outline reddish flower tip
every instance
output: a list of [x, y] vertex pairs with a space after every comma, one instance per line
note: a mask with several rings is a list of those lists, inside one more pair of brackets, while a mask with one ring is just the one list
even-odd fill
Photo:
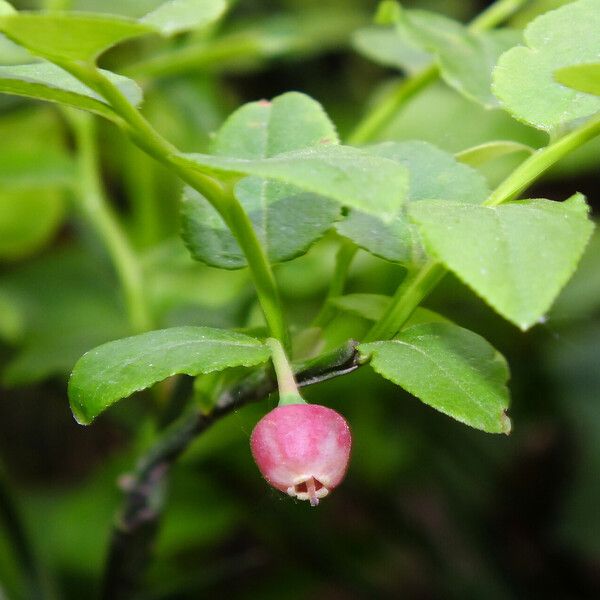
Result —
[[324, 406], [307, 404], [295, 404], [279, 406], [263, 417], [256, 425], [251, 436], [251, 447], [254, 458], [263, 476], [275, 488], [303, 500], [309, 500], [312, 506], [318, 505], [320, 499], [325, 497], [343, 480], [349, 460], [351, 447], [351, 432], [345, 419], [337, 412]]

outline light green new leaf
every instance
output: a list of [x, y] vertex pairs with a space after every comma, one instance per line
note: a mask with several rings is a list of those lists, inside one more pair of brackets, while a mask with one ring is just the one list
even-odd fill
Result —
[[225, 0], [171, 0], [164, 3], [140, 19], [141, 23], [153, 26], [163, 34], [169, 36], [188, 30], [201, 28], [215, 21], [223, 15], [228, 6]]
[[501, 354], [479, 335], [450, 323], [428, 323], [414, 326], [404, 330], [393, 340], [362, 344], [357, 348], [363, 357], [371, 357], [371, 367], [385, 378], [402, 387], [425, 403], [463, 423], [490, 433], [509, 433], [511, 428], [510, 421], [506, 413], [509, 403], [509, 394], [506, 385], [509, 378], [508, 366]]
[[83, 61], [92, 62], [105, 50], [125, 40], [153, 32], [153, 27], [122, 17], [81, 13], [29, 12], [20, 12], [12, 14], [0, 16], [0, 30], [8, 37], [37, 55], [52, 60]]
[[[246, 104], [231, 115], [217, 134], [213, 147], [215, 154], [249, 159], [270, 157], [282, 152], [314, 146], [320, 143], [337, 143], [337, 132], [319, 103], [303, 94], [292, 92], [275, 98], [272, 103], [263, 101]], [[246, 211], [271, 261], [278, 262], [291, 259], [306, 251], [309, 246], [326, 232], [340, 213], [339, 205], [327, 199], [278, 182], [252, 177], [240, 181], [236, 187], [236, 195]], [[201, 195], [189, 187], [184, 190], [182, 213], [183, 238], [194, 258], [220, 268], [241, 268], [247, 265], [243, 252], [219, 215]]]
[[250, 175], [281, 182], [334, 200], [345, 206], [357, 208], [380, 217], [384, 222], [392, 220], [405, 199], [408, 183], [408, 175], [406, 169], [395, 161], [347, 146], [323, 145], [323, 146], [288, 152], [266, 159], [246, 159], [196, 154], [180, 154], [172, 159], [187, 167], [196, 166], [199, 170], [235, 177]]
[[524, 153], [531, 154], [536, 150], [528, 145], [513, 141], [507, 140], [501, 140], [488, 142], [463, 150], [455, 155], [456, 159], [465, 164], [476, 167], [506, 155], [523, 152]]
[[12, 5], [4, 0], [0, 0], [0, 15], [5, 15], [14, 14], [16, 11]]
[[560, 69], [555, 72], [555, 78], [559, 83], [584, 93], [592, 94], [600, 96], [600, 62], [595, 63], [576, 65]]
[[540, 199], [511, 202], [495, 207], [480, 206], [436, 201], [425, 201], [411, 206], [410, 215], [417, 224], [427, 248], [452, 271], [506, 318], [525, 330], [540, 320], [574, 271], [593, 230], [593, 225], [588, 216], [588, 208], [583, 197], [578, 194], [561, 203]]
[[502, 55], [494, 72], [493, 90], [505, 108], [518, 119], [546, 131], [573, 120], [591, 115], [600, 110], [600, 99], [564, 86], [556, 82], [553, 74], [562, 67], [597, 61], [600, 54], [600, 0], [579, 0], [538, 17], [526, 28], [524, 36], [527, 46], [514, 48]]
[[383, 66], [396, 68], [410, 73], [414, 73], [427, 66], [433, 59], [428, 52], [423, 51], [420, 47], [404, 37], [399, 35], [395, 28], [374, 26], [360, 29], [353, 34], [352, 41], [354, 49], [367, 58]]
[[267, 361], [270, 355], [269, 348], [258, 340], [239, 333], [203, 327], [188, 326], [154, 331], [104, 344], [86, 353], [75, 365], [69, 382], [68, 391], [73, 414], [80, 423], [87, 424], [118, 400], [150, 386], [175, 374], [197, 375], [236, 366], [252, 366]]
[[419, 141], [397, 143], [389, 142], [366, 148], [369, 153], [397, 161], [408, 169], [410, 182], [407, 205], [400, 208], [391, 222], [385, 223], [375, 215], [356, 210], [351, 211], [346, 219], [336, 224], [338, 232], [374, 254], [391, 261], [406, 264], [418, 262], [423, 254], [417, 232], [406, 216], [406, 208], [409, 203], [432, 198], [479, 204], [483, 202], [490, 192], [483, 176], [472, 168], [460, 163], [450, 154], [428, 143]]
[[521, 41], [521, 33], [513, 30], [471, 31], [460, 23], [436, 13], [417, 10], [403, 12], [404, 19], [398, 24], [398, 35], [419, 45], [424, 49], [433, 53], [437, 60], [441, 74], [446, 83], [468, 98], [490, 108], [498, 107], [498, 101], [491, 91], [492, 71], [502, 53]]
[[[47, 62], [9, 66], [0, 66], [0, 92], [63, 104], [97, 113], [109, 119], [115, 119], [115, 113], [101, 97], [70, 74], [54, 64]], [[105, 76], [114, 83], [133, 105], [139, 105], [142, 99], [142, 91], [135, 82], [125, 77], [106, 71], [102, 71]]]
[[[371, 321], [377, 321], [382, 318], [391, 301], [391, 297], [377, 294], [359, 293], [355, 293], [333, 298], [328, 301], [338, 309], [357, 315]], [[446, 318], [428, 309], [418, 307], [413, 314], [406, 322], [403, 329], [422, 323], [437, 322], [449, 322]]]
[[391, 301], [391, 297], [386, 295], [363, 293], [356, 293], [330, 298], [329, 303], [337, 309], [354, 314], [372, 321], [377, 321], [383, 316]]
[[235, 72], [247, 73], [262, 67], [265, 61], [290, 56], [296, 59], [337, 49], [345, 44], [353, 31], [363, 23], [362, 15], [354, 10], [350, 11], [341, 6], [313, 6], [309, 5], [301, 10], [278, 12], [272, 15], [263, 15], [252, 20], [238, 21], [233, 32], [208, 40], [197, 36], [181, 44], [169, 45], [165, 50], [154, 55], [146, 57], [124, 69], [126, 74], [133, 76], [170, 76], [200, 71]]

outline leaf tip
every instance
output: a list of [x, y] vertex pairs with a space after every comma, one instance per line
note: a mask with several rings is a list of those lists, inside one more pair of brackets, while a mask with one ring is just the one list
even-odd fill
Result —
[[74, 419], [78, 425], [86, 426], [91, 424], [94, 418], [89, 418], [81, 409], [81, 407], [77, 406], [74, 402], [70, 402], [70, 406]]
[[80, 425], [85, 426], [90, 425], [94, 418], [95, 417], [88, 414], [85, 407], [78, 397], [72, 384], [73, 378], [73, 373], [72, 371], [70, 378], [67, 391], [69, 399], [69, 404], [74, 420]]
[[503, 410], [500, 417], [501, 425], [501, 432], [508, 436], [512, 430], [512, 423], [510, 418], [508, 415], [506, 410]]

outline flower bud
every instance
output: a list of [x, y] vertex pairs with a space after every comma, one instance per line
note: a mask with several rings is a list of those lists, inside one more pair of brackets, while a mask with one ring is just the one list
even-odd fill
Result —
[[351, 442], [351, 432], [345, 419], [338, 412], [323, 406], [302, 403], [279, 406], [263, 417], [256, 425], [251, 436], [251, 445], [252, 453], [261, 473], [272, 486], [302, 500], [310, 500], [312, 506], [316, 506], [320, 498], [324, 497], [341, 482], [344, 477], [350, 456]]

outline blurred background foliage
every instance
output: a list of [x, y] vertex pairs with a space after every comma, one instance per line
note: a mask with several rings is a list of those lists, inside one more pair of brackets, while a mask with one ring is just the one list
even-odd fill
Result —
[[[309, 400], [331, 406], [346, 414], [354, 433], [353, 461], [345, 484], [316, 511], [268, 489], [253, 464], [247, 443], [254, 422], [274, 405], [272, 399], [236, 412], [199, 438], [176, 467], [144, 598], [434, 598], [599, 598], [600, 589], [600, 236], [595, 236], [576, 275], [545, 322], [524, 334], [498, 317], [461, 284], [449, 276], [426, 304], [489, 339], [510, 360], [514, 431], [510, 437], [490, 436], [467, 428], [434, 411], [365, 369], [307, 390]], [[112, 267], [77, 199], [74, 143], [63, 114], [55, 107], [4, 96], [0, 98], [0, 520], [0, 598], [35, 598], [20, 564], [41, 565], [49, 597], [80, 599], [98, 586], [112, 520], [121, 496], [117, 483], [156, 433], [149, 415], [161, 410], [160, 390], [121, 403], [87, 430], [74, 423], [66, 399], [66, 379], [76, 359], [89, 348], [132, 332]], [[148, 39], [124, 45], [103, 57], [104, 65], [134, 77], [145, 87], [144, 113], [161, 132], [183, 150], [205, 151], [213, 130], [241, 103], [298, 89], [322, 102], [344, 136], [398, 74], [367, 60], [352, 47], [352, 32], [369, 24], [376, 3], [366, 0], [238, 0], [218, 27], [169, 40]], [[259, 312], [246, 271], [222, 272], [193, 262], [177, 236], [179, 181], [136, 149], [113, 125], [98, 121], [103, 178], [109, 198], [142, 261], [147, 297], [157, 327], [184, 324], [237, 327], [259, 323]], [[500, 110], [483, 110], [439, 82], [414, 99], [387, 130], [384, 139], [423, 139], [454, 152], [491, 139], [510, 139], [536, 146], [546, 143], [541, 133], [518, 123]], [[333, 236], [321, 240], [307, 255], [275, 268], [292, 324], [301, 328], [317, 311], [329, 282], [337, 241]], [[535, 187], [529, 196], [563, 199], [576, 190], [586, 194], [596, 212], [600, 206], [600, 144], [593, 143], [572, 155]], [[398, 267], [360, 251], [350, 275], [349, 291], [391, 293], [402, 275]], [[71, 8], [138, 16], [158, 4], [159, 0], [74, 0]], [[425, 0], [406, 3], [467, 20], [485, 5], [476, 0]], [[332, 346], [365, 327], [358, 316], [339, 316], [329, 331]], [[533, 0], [511, 23], [517, 28], [564, 0]], [[20, 514], [33, 550], [13, 547], [11, 509]], [[485, 168], [492, 185], [513, 169], [519, 156], [509, 156]], [[2, 39], [0, 61], [6, 64], [22, 60], [22, 52]], [[17, 8], [37, 8], [36, 2], [23, 0]]]

